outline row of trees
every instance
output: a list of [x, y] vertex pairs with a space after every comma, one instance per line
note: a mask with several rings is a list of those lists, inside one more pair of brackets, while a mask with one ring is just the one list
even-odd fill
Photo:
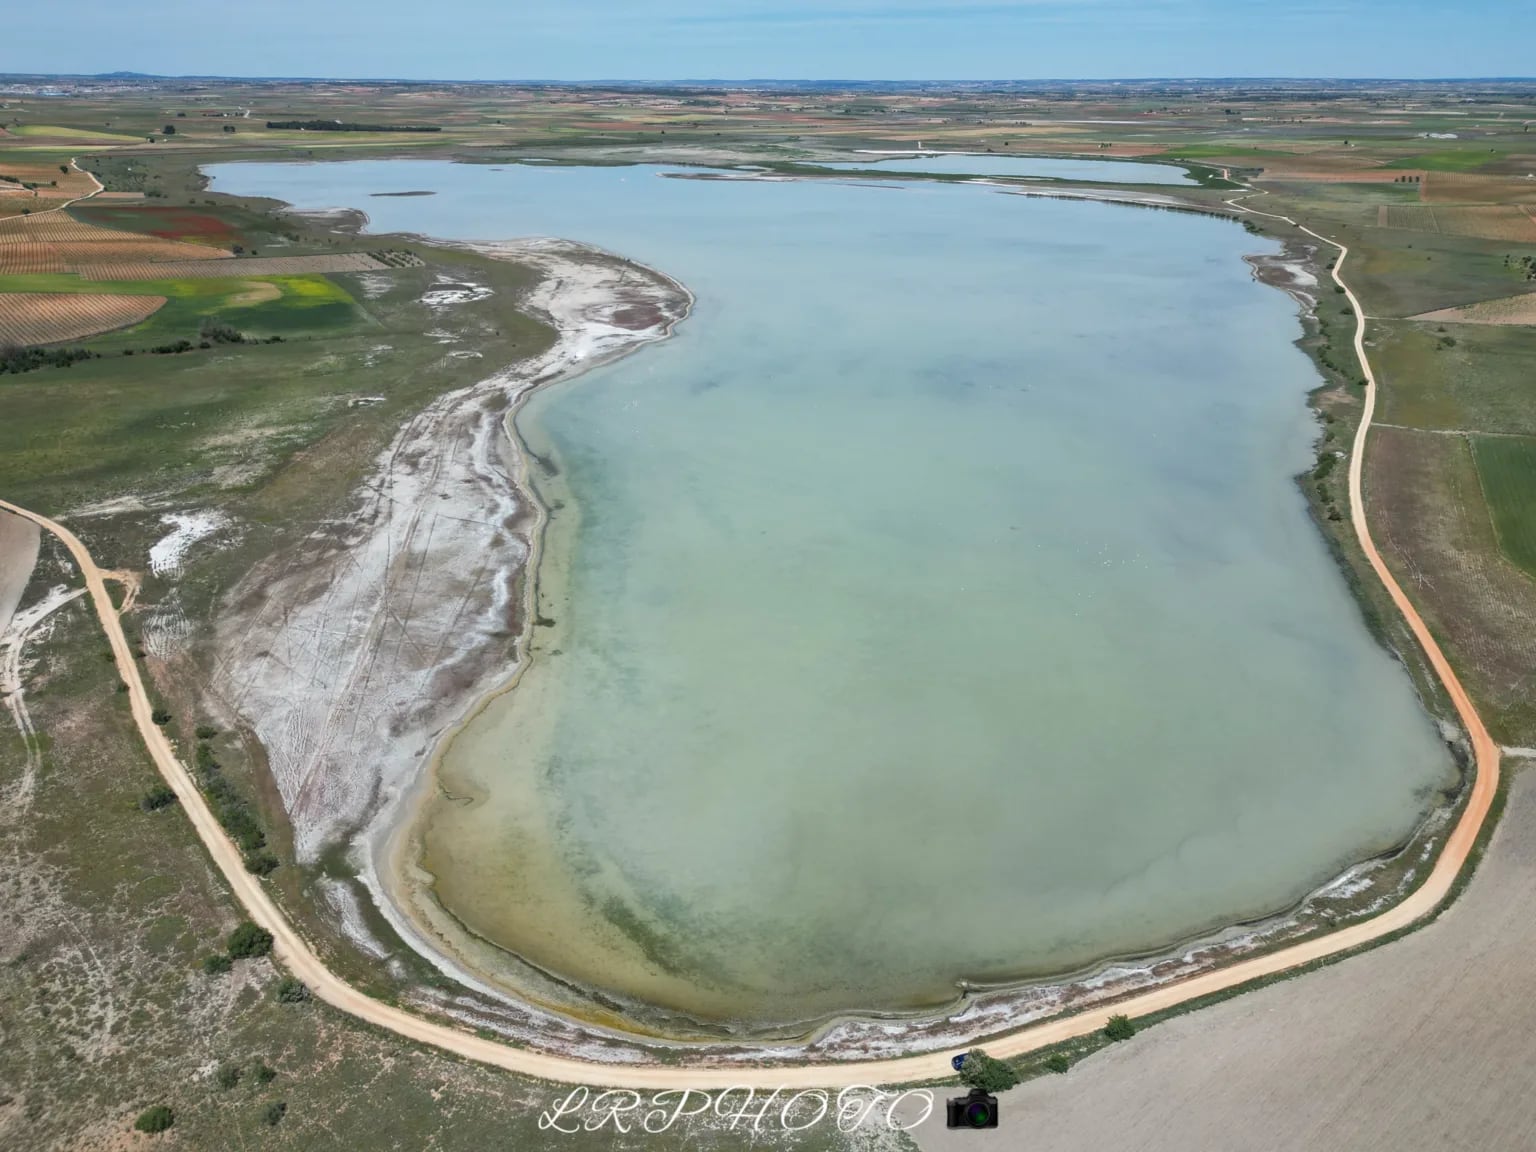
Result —
[[351, 132], [385, 132], [430, 133], [440, 132], [441, 128], [437, 126], [397, 125], [384, 125], [357, 123], [315, 119], [311, 120], [266, 121], [266, 128], [274, 130], [289, 130]]

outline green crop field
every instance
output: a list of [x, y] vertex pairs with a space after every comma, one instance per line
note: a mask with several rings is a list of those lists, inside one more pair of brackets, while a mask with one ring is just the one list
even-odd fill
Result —
[[1478, 474], [1501, 550], [1515, 564], [1536, 578], [1536, 439], [1527, 438], [1478, 436], [1472, 439]]

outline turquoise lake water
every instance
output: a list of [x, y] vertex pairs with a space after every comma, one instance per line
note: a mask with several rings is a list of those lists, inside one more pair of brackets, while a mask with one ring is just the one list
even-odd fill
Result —
[[[635, 1005], [757, 1028], [851, 1011], [929, 1008], [954, 998], [958, 982], [1062, 973], [1286, 906], [1352, 862], [1402, 841], [1453, 769], [1402, 668], [1370, 638], [1291, 477], [1308, 466], [1315, 428], [1304, 398], [1318, 380], [1298, 349], [1296, 304], [1253, 280], [1243, 255], [1273, 248], [1229, 221], [1107, 204], [1023, 198], [965, 186], [667, 180], [649, 168], [505, 168], [398, 161], [215, 167], [218, 189], [317, 206], [367, 206], [374, 227], [474, 240], [550, 234], [594, 243], [661, 268], [697, 292], [697, 311], [670, 342], [536, 395], [519, 417], [520, 434], [561, 468], [538, 485], [552, 508], [540, 610], [553, 619], [519, 688], [496, 701], [451, 748], [443, 779], [482, 802], [434, 809], [424, 835], [440, 898], [469, 928], [555, 974]], [[435, 197], [369, 200], [370, 192], [433, 188]]]
[[983, 154], [947, 154], [917, 157], [882, 158], [878, 154], [856, 162], [822, 164], [818, 166], [839, 169], [873, 169], [892, 172], [997, 175], [1131, 184], [1198, 185], [1183, 168], [1171, 165], [1140, 162]]

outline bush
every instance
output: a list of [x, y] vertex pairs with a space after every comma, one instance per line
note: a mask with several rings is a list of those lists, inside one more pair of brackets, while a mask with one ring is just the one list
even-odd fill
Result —
[[219, 734], [219, 730], [211, 725], [203, 724], [196, 725], [195, 734], [198, 740], [203, 741], [211, 740]]
[[970, 1087], [983, 1089], [991, 1094], [1014, 1087], [1018, 1082], [1018, 1076], [1014, 1068], [1006, 1062], [991, 1057], [978, 1048], [967, 1053], [960, 1072], [960, 1079]]
[[140, 1113], [135, 1122], [134, 1127], [139, 1131], [152, 1134], [166, 1131], [174, 1125], [174, 1112], [170, 1107], [163, 1105], [157, 1105], [149, 1108]]
[[[200, 337], [204, 342], [242, 344], [246, 342], [246, 338], [239, 330], [228, 324], [211, 319], [205, 319], [202, 323], [200, 329]], [[234, 249], [238, 255], [240, 250], [238, 245]]]
[[155, 708], [152, 712], [152, 719], [155, 724], [159, 726], [164, 726], [170, 723], [172, 719], [172, 714], [167, 710], [163, 708]]
[[234, 1088], [238, 1084], [242, 1074], [240, 1067], [234, 1064], [223, 1064], [217, 1069], [214, 1079], [219, 1088], [227, 1090]]
[[282, 1119], [286, 1112], [286, 1103], [281, 1101], [275, 1101], [266, 1106], [262, 1114], [262, 1119], [265, 1124], [275, 1127]]
[[258, 1062], [253, 1070], [253, 1077], [258, 1085], [265, 1086], [277, 1077], [277, 1072], [264, 1062]]
[[177, 799], [175, 792], [167, 785], [162, 782], [154, 785], [142, 796], [139, 802], [142, 809], [147, 812], [153, 812], [175, 803]]
[[1052, 1073], [1063, 1074], [1071, 1068], [1071, 1060], [1063, 1053], [1055, 1053], [1045, 1063], [1046, 1069]]
[[240, 959], [266, 956], [270, 954], [273, 942], [273, 938], [271, 933], [251, 922], [247, 921], [240, 924], [228, 937], [228, 955], [233, 959]]
[[1112, 1041], [1122, 1041], [1130, 1039], [1135, 1033], [1135, 1028], [1127, 1016], [1120, 1014], [1110, 1016], [1104, 1031], [1105, 1036]]
[[258, 876], [267, 876], [278, 867], [280, 863], [279, 859], [269, 851], [259, 851], [244, 854], [243, 862], [247, 871]]
[[202, 963], [202, 968], [205, 974], [212, 975], [220, 975], [228, 973], [232, 969], [233, 963], [230, 957], [224, 954], [212, 954], [205, 957]]
[[279, 981], [276, 991], [276, 997], [279, 1002], [286, 1003], [305, 1003], [312, 997], [310, 991], [302, 981], [290, 976], [285, 976]]

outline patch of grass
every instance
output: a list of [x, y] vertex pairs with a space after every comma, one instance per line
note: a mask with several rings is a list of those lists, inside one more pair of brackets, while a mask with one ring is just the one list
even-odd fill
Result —
[[1378, 417], [1382, 422], [1426, 429], [1447, 429], [1536, 435], [1536, 381], [1529, 366], [1536, 361], [1536, 328], [1510, 325], [1450, 325], [1431, 322], [1385, 321], [1369, 325], [1370, 353], [1383, 389]]
[[143, 141], [141, 137], [114, 133], [109, 130], [99, 130], [51, 125], [29, 125], [13, 126], [10, 130], [13, 134], [25, 137], [45, 137], [65, 139], [88, 139], [137, 144]]
[[1384, 167], [1395, 169], [1422, 169], [1458, 172], [1473, 171], [1505, 159], [1508, 153], [1499, 149], [1468, 147], [1454, 147], [1399, 158], [1386, 163]]
[[1471, 439], [1476, 467], [1501, 551], [1513, 563], [1532, 576], [1536, 576], [1536, 439], [1478, 436]]

